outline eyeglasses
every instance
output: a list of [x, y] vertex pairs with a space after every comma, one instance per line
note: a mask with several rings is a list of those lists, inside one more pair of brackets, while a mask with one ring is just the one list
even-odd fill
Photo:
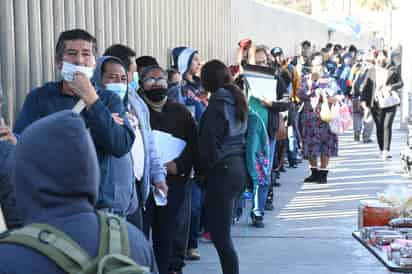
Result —
[[152, 86], [155, 85], [160, 86], [166, 88], [168, 87], [168, 84], [167, 79], [166, 79], [163, 77], [156, 78], [152, 77], [148, 77], [143, 80], [144, 85]]

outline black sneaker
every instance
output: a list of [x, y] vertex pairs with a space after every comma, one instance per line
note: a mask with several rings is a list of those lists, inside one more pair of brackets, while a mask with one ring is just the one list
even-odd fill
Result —
[[255, 216], [253, 213], [252, 216], [252, 225], [257, 228], [264, 228], [263, 216]]
[[274, 210], [274, 206], [272, 202], [269, 203], [268, 201], [265, 205], [265, 211], [273, 211]]
[[363, 144], [364, 143], [366, 144], [373, 143], [373, 140], [369, 139], [365, 139], [367, 140], [363, 140]]

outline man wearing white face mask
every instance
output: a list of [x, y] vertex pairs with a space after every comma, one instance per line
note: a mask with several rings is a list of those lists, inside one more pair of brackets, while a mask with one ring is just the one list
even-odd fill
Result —
[[[16, 121], [14, 131], [17, 135], [21, 134], [30, 124], [48, 115], [59, 111], [73, 108], [81, 98], [87, 107], [81, 113], [89, 129], [96, 148], [100, 169], [99, 200], [97, 206], [121, 215], [125, 212], [117, 212], [111, 201], [115, 200], [114, 193], [107, 193], [103, 191], [110, 182], [109, 158], [114, 157], [122, 157], [130, 151], [135, 137], [134, 133], [126, 117], [126, 112], [120, 97], [110, 92], [96, 91], [90, 80], [93, 74], [96, 63], [95, 57], [97, 50], [96, 39], [86, 31], [79, 29], [74, 29], [61, 33], [56, 46], [56, 66], [61, 71], [62, 81], [50, 82], [31, 91], [26, 98], [22, 109]], [[117, 120], [123, 120], [122, 124], [117, 123]], [[116, 113], [115, 117], [111, 116]]]

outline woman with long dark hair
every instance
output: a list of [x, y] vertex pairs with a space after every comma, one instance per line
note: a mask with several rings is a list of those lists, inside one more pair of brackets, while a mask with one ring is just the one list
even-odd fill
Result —
[[389, 59], [386, 51], [383, 50], [379, 52], [377, 59], [377, 64], [375, 69], [376, 73], [376, 78], [375, 93], [369, 96], [372, 113], [376, 126], [376, 131], [378, 143], [382, 159], [386, 160], [386, 159], [391, 158], [390, 152], [392, 136], [392, 127], [395, 117], [397, 108], [400, 102], [396, 100], [389, 100], [389, 98], [400, 97], [397, 94], [402, 87], [403, 83], [401, 76], [396, 68]]
[[241, 90], [234, 85], [228, 69], [223, 63], [217, 60], [212, 60], [204, 65], [201, 71], [201, 83], [205, 90], [211, 93], [208, 106], [201, 120], [199, 131], [199, 145], [200, 169], [205, 176], [206, 193], [205, 206], [207, 220], [213, 243], [218, 252], [223, 274], [239, 274], [238, 258], [231, 237], [231, 227], [233, 210], [235, 201], [244, 188], [247, 182], [247, 172], [245, 160], [245, 137], [247, 126], [247, 120], [248, 110], [246, 100]]

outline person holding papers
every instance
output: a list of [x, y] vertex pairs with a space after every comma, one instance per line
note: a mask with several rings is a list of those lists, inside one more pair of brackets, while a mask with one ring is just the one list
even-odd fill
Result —
[[206, 216], [213, 243], [218, 252], [223, 274], [239, 274], [238, 258], [231, 237], [231, 228], [234, 203], [244, 189], [247, 182], [247, 171], [245, 157], [245, 151], [248, 110], [246, 100], [242, 92], [234, 85], [228, 69], [222, 62], [214, 60], [205, 64], [201, 71], [201, 81], [204, 88], [212, 94], [210, 98], [208, 107], [202, 117], [199, 127], [199, 169], [205, 176], [206, 193], [205, 204]]
[[[288, 110], [289, 106], [289, 100], [283, 97], [287, 92], [286, 86], [282, 78], [272, 72], [272, 74], [266, 73], [264, 78], [269, 78], [270, 82], [266, 81], [257, 81], [254, 79], [262, 79], [261, 73], [256, 77], [248, 77], [247, 70], [244, 74], [248, 85], [247, 93], [249, 98], [249, 107], [259, 115], [263, 122], [269, 138], [269, 165], [268, 170], [271, 171], [274, 164], [275, 153], [276, 149], [276, 133], [279, 128], [279, 113]], [[261, 185], [258, 204], [262, 205], [261, 199], [267, 199], [265, 208], [259, 207], [259, 208], [251, 212], [252, 222], [254, 226], [260, 228], [264, 227], [263, 218], [264, 220], [264, 209], [273, 210], [273, 192], [274, 180], [268, 185]], [[254, 53], [249, 61], [256, 66], [244, 65], [244, 69], [256, 69], [256, 67], [265, 67], [269, 68], [269, 57], [265, 46], [258, 46], [254, 49]]]
[[185, 190], [193, 167], [197, 156], [196, 152], [197, 144], [197, 132], [196, 123], [191, 114], [184, 105], [170, 101], [167, 96], [168, 90], [167, 73], [159, 66], [150, 66], [143, 69], [140, 76], [141, 86], [139, 92], [143, 99], [149, 107], [150, 115], [150, 122], [151, 126], [154, 131], [155, 143], [160, 144], [159, 139], [169, 143], [181, 144], [185, 143], [183, 151], [173, 159], [170, 159], [176, 151], [176, 146], [170, 146], [160, 145], [159, 152], [159, 156], [163, 160], [167, 170], [167, 176], [166, 180], [169, 188], [167, 198], [167, 204], [163, 203], [166, 197], [158, 197], [164, 194], [156, 192], [148, 198], [144, 215], [144, 232], [148, 238], [151, 227], [152, 231], [153, 246], [160, 274], [168, 274], [172, 248], [172, 240], [175, 238], [178, 218], [178, 213], [182, 206], [185, 196]]

